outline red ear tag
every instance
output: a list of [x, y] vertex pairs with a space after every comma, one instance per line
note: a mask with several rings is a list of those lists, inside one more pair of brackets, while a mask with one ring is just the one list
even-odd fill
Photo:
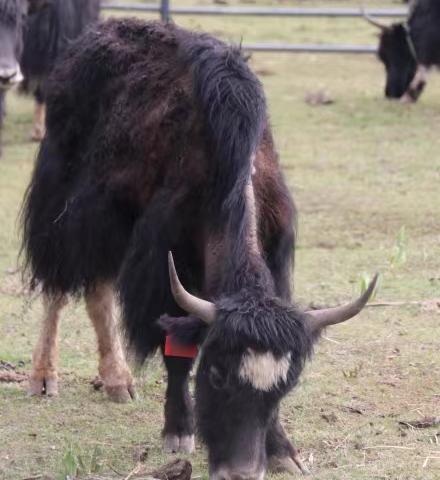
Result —
[[176, 342], [177, 341], [167, 334], [165, 341], [165, 356], [175, 357], [190, 358], [194, 358], [197, 356], [198, 350], [196, 345], [183, 345]]

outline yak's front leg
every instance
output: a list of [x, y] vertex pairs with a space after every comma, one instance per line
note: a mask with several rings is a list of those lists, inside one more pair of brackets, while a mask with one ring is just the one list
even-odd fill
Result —
[[58, 394], [58, 378], [57, 373], [58, 351], [58, 328], [60, 317], [60, 311], [66, 305], [67, 299], [63, 294], [55, 295], [44, 294], [43, 298], [44, 314], [40, 335], [38, 342], [33, 353], [32, 370], [29, 381], [28, 393], [31, 395], [38, 395], [45, 394], [49, 396], [54, 396]]
[[134, 382], [131, 373], [127, 364], [119, 333], [118, 327], [115, 316], [114, 293], [112, 286], [108, 284], [99, 284], [92, 290], [86, 294], [86, 303], [87, 311], [93, 324], [97, 337], [99, 356], [99, 373], [103, 382], [105, 390], [111, 400], [118, 402], [125, 402], [135, 397]]
[[168, 374], [168, 382], [166, 394], [165, 413], [165, 424], [163, 432], [164, 440], [164, 450], [169, 453], [175, 452], [192, 453], [195, 445], [194, 438], [194, 417], [192, 400], [190, 396], [188, 384], [189, 380], [189, 374], [192, 366], [193, 360], [188, 358], [172, 357], [163, 356]]
[[35, 102], [34, 111], [34, 118], [32, 130], [31, 135], [31, 140], [36, 141], [41, 141], [45, 134], [45, 118], [46, 110], [45, 103], [36, 98]]
[[268, 465], [270, 470], [275, 473], [286, 472], [295, 474], [298, 469], [305, 475], [306, 475], [310, 472], [300, 459], [298, 450], [294, 446], [288, 439], [284, 430], [279, 421], [278, 414], [278, 410], [269, 428], [266, 440], [266, 449], [268, 460]]
[[428, 67], [422, 65], [418, 65], [414, 78], [411, 83], [406, 92], [400, 99], [401, 103], [411, 103], [416, 102], [426, 86], [428, 74]]

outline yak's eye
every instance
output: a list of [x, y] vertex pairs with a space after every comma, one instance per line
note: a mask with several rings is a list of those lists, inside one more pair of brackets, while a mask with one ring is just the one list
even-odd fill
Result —
[[216, 389], [222, 389], [226, 386], [227, 380], [227, 376], [226, 372], [223, 372], [221, 368], [217, 366], [212, 365], [209, 370], [209, 380], [212, 386]]

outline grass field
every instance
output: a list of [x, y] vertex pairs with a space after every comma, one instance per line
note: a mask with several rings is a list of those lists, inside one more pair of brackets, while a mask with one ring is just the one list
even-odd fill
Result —
[[[316, 349], [314, 360], [305, 370], [300, 386], [283, 401], [282, 420], [317, 480], [440, 480], [440, 427], [417, 429], [400, 427], [398, 422], [440, 415], [440, 307], [432, 300], [440, 297], [440, 134], [440, 76], [434, 74], [418, 105], [405, 106], [383, 100], [383, 69], [373, 57], [255, 54], [251, 65], [261, 75], [268, 97], [272, 121], [284, 169], [300, 212], [299, 237], [295, 275], [295, 298], [301, 304], [334, 305], [358, 293], [362, 276], [379, 271], [382, 275], [376, 302], [428, 301], [418, 304], [370, 308], [354, 321], [329, 330]], [[61, 330], [60, 395], [57, 399], [27, 398], [23, 383], [0, 383], [0, 479], [52, 478], [64, 479], [78, 468], [82, 476], [94, 471], [123, 478], [132, 470], [141, 452], [148, 450], [147, 464], [154, 466], [168, 460], [159, 449], [165, 374], [159, 359], [153, 359], [138, 375], [138, 401], [124, 405], [113, 404], [88, 384], [98, 369], [93, 332], [80, 302], [66, 309]], [[36, 146], [28, 141], [31, 125], [32, 101], [10, 93], [3, 155], [0, 160], [0, 361], [13, 363], [19, 372], [29, 372], [32, 349], [37, 337], [41, 307], [39, 299], [29, 298], [22, 287], [19, 273], [14, 273], [19, 248], [17, 214], [33, 166]], [[299, 42], [325, 40], [348, 43], [373, 43], [375, 34], [363, 22], [332, 20], [301, 20], [201, 19], [182, 19], [183, 24], [218, 32], [226, 38]], [[200, 445], [192, 459], [195, 476], [207, 477], [206, 453]], [[335, 102], [329, 106], [309, 106], [304, 97], [323, 89]]]

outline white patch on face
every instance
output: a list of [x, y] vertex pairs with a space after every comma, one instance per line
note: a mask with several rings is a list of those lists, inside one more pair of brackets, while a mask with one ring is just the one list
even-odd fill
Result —
[[249, 348], [242, 358], [239, 370], [239, 378], [251, 384], [256, 390], [269, 391], [278, 385], [281, 381], [286, 382], [290, 364], [290, 353], [278, 359], [269, 351], [264, 353], [256, 352]]

